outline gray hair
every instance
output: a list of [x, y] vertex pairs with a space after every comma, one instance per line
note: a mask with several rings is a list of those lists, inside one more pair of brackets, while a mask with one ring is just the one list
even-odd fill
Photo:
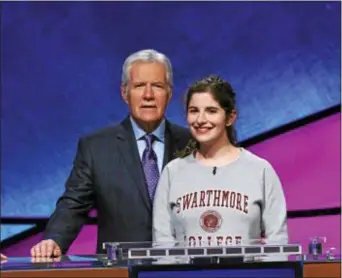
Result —
[[134, 53], [127, 57], [123, 65], [122, 70], [122, 84], [126, 85], [130, 78], [130, 72], [132, 64], [136, 62], [157, 62], [161, 63], [165, 66], [166, 70], [166, 79], [169, 86], [172, 87], [173, 85], [173, 75], [172, 66], [170, 61], [168, 57], [162, 53], [152, 49], [146, 49]]

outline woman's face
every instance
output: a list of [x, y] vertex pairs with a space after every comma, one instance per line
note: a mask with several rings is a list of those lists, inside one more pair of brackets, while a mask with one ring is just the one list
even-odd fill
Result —
[[203, 92], [197, 93], [195, 92], [192, 96], [189, 103], [187, 111], [187, 122], [190, 129], [191, 133], [195, 140], [201, 144], [212, 144], [222, 139], [227, 138], [226, 128], [229, 123], [227, 119], [226, 113], [216, 100], [215, 100], [210, 92]]

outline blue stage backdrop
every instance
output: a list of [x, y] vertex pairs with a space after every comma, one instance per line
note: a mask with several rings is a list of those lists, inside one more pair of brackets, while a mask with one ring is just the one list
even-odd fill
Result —
[[[284, 124], [340, 103], [340, 2], [316, 2], [110, 2], [13, 2], [1, 3], [2, 67], [2, 118], [1, 137], [2, 181], [1, 212], [2, 216], [48, 216], [53, 211], [57, 197], [63, 192], [65, 179], [69, 173], [79, 137], [100, 127], [118, 122], [125, 116], [127, 110], [120, 97], [119, 89], [122, 63], [127, 55], [144, 48], [154, 48], [167, 54], [173, 62], [175, 73], [175, 84], [174, 97], [167, 114], [170, 119], [180, 124], [184, 124], [183, 94], [187, 86], [195, 80], [211, 73], [219, 74], [230, 81], [237, 92], [239, 115], [237, 127], [240, 141]], [[2, 228], [0, 237], [5, 238], [23, 228]]]

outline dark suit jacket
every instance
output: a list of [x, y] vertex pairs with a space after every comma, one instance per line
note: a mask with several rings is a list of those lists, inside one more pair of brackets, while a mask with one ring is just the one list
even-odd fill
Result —
[[[152, 241], [152, 204], [149, 198], [137, 145], [129, 117], [128, 117], [118, 125], [109, 127], [79, 139], [77, 153], [74, 161], [74, 165], [66, 184], [65, 192], [57, 202], [56, 208], [49, 221], [44, 235], [44, 239], [54, 239], [65, 254], [87, 219], [89, 211], [93, 208], [97, 208], [98, 225], [97, 253], [103, 252], [102, 247], [102, 242], [113, 242]], [[190, 134], [186, 129], [166, 121], [165, 136], [164, 166], [174, 158], [175, 151], [184, 148], [190, 139]]]

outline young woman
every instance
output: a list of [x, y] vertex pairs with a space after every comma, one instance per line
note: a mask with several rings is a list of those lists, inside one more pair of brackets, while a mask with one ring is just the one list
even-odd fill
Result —
[[183, 242], [187, 245], [194, 246], [205, 246], [247, 244], [255, 240], [260, 240], [262, 236], [266, 242], [279, 243], [287, 243], [288, 239], [286, 220], [286, 204], [280, 180], [270, 163], [245, 149], [236, 146], [234, 123], [236, 119], [235, 94], [230, 84], [216, 76], [210, 76], [197, 82], [189, 88], [186, 101], [187, 115], [187, 121], [194, 140], [180, 153], [180, 157], [169, 163], [162, 172], [154, 200], [153, 219], [153, 233], [155, 242]]

